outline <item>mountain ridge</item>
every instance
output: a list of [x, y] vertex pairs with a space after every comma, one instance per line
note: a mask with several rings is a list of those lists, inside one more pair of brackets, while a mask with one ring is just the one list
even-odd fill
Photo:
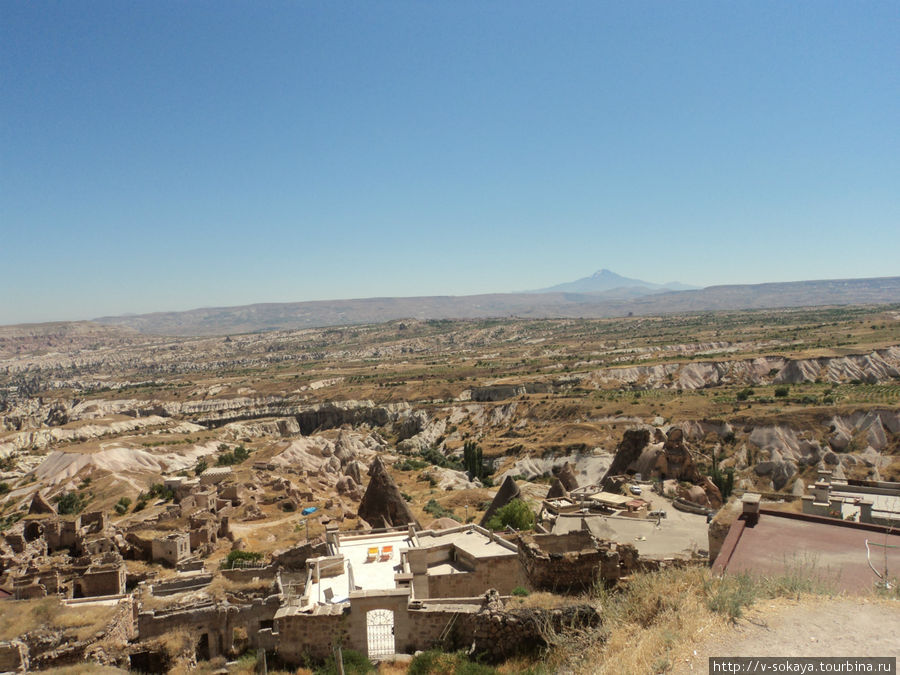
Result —
[[295, 329], [384, 322], [399, 319], [417, 319], [421, 320], [499, 318], [514, 316], [524, 318], [607, 318], [620, 316], [749, 309], [769, 309], [807, 306], [900, 303], [900, 276], [866, 279], [839, 279], [742, 285], [722, 285], [687, 291], [667, 291], [635, 297], [611, 297], [602, 293], [502, 293], [460, 296], [389, 297], [281, 303], [265, 303], [228, 307], [212, 307], [176, 312], [160, 312], [127, 316], [99, 317], [95, 322], [107, 325], [125, 326], [143, 333], [170, 335], [220, 335], [282, 329]]

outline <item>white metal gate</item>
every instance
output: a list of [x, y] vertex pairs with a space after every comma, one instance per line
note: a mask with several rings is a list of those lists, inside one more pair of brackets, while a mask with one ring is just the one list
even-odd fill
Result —
[[369, 659], [388, 656], [395, 654], [394, 623], [394, 612], [385, 609], [370, 610], [367, 614], [367, 635], [368, 655]]

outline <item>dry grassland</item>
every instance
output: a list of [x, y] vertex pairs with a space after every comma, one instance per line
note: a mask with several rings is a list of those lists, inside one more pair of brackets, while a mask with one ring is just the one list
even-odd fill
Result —
[[43, 627], [65, 631], [74, 640], [84, 640], [102, 629], [108, 624], [116, 610], [115, 606], [81, 604], [73, 606], [65, 606], [54, 597], [31, 600], [6, 601], [0, 615], [0, 640], [10, 640], [18, 638], [27, 633]]

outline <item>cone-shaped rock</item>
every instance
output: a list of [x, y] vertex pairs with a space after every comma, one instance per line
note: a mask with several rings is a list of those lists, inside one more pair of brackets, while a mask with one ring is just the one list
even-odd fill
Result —
[[556, 478], [552, 484], [547, 494], [546, 499], [555, 499], [568, 497], [568, 492], [559, 478]]
[[507, 476], [499, 489], [479, 524], [484, 527], [497, 510], [501, 508], [514, 499], [520, 497], [520, 490], [511, 476]]
[[357, 460], [352, 460], [344, 468], [344, 475], [351, 477], [357, 485], [362, 486], [362, 472], [365, 468], [365, 465], [361, 462]]
[[579, 486], [573, 468], [569, 462], [566, 462], [561, 469], [557, 477], [567, 491], [571, 491], [577, 489]]
[[380, 458], [376, 457], [370, 466], [368, 473], [370, 480], [359, 506], [358, 516], [368, 522], [380, 525], [385, 522], [388, 526], [402, 526], [412, 523], [419, 529], [420, 526]]
[[37, 491], [34, 495], [29, 508], [29, 514], [55, 514], [56, 512], [52, 505]]
[[650, 433], [648, 429], [626, 429], [610, 467], [601, 481], [604, 489], [609, 489], [611, 485], [611, 477], [625, 474], [628, 467], [637, 460], [650, 441]]

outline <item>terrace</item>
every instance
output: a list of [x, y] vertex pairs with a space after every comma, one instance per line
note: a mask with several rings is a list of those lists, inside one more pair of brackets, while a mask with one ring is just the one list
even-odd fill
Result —
[[336, 536], [332, 556], [315, 559], [309, 562], [309, 581], [305, 596], [311, 603], [336, 603], [348, 601], [352, 591], [390, 589], [396, 587], [394, 575], [401, 571], [400, 548], [408, 548], [414, 545], [407, 531], [355, 536]]

